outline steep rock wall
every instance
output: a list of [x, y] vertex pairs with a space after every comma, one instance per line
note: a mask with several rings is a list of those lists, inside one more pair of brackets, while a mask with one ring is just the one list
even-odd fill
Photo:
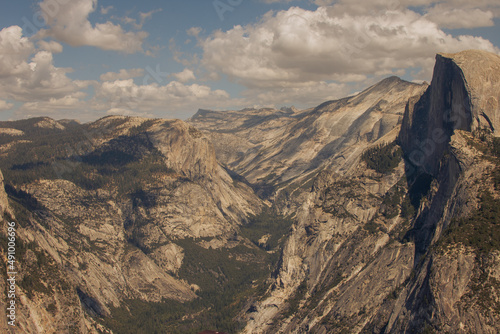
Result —
[[500, 112], [498, 102], [500, 95], [500, 56], [483, 51], [472, 50], [454, 54], [437, 54], [432, 81], [428, 89], [418, 100], [414, 99], [409, 101], [403, 120], [399, 140], [409, 162], [420, 171], [436, 176], [439, 169], [440, 159], [454, 131], [459, 130], [474, 131], [481, 128], [489, 129], [496, 136], [500, 135]]

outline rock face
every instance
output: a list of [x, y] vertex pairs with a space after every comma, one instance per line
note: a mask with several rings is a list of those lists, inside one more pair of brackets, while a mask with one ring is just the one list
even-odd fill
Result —
[[470, 50], [455, 54], [442, 54], [441, 57], [450, 59], [462, 72], [466, 87], [469, 96], [473, 120], [472, 125], [472, 130], [480, 128], [488, 128], [495, 136], [500, 136], [500, 108], [499, 104], [500, 94], [500, 56], [488, 52], [476, 50]]
[[240, 174], [253, 184], [274, 185], [300, 181], [304, 182], [323, 168], [333, 168], [339, 173], [344, 173], [355, 167], [360, 154], [369, 145], [376, 142], [391, 142], [398, 133], [398, 124], [401, 122], [408, 98], [420, 95], [428, 86], [424, 84], [420, 85], [406, 82], [396, 77], [390, 77], [355, 96], [324, 103], [315, 108], [299, 112], [295, 110], [244, 110], [237, 112], [222, 112], [200, 111], [187, 122], [201, 129], [211, 131], [210, 137], [214, 143], [219, 158], [230, 169]]
[[408, 155], [408, 159], [412, 164], [422, 168], [431, 175], [436, 175], [439, 165], [439, 158], [443, 153], [451, 136], [455, 130], [475, 131], [479, 129], [487, 129], [498, 137], [500, 126], [500, 111], [498, 103], [500, 96], [500, 56], [483, 51], [471, 50], [455, 54], [437, 54], [432, 83], [428, 90], [418, 99], [410, 100], [399, 137], [399, 142]]

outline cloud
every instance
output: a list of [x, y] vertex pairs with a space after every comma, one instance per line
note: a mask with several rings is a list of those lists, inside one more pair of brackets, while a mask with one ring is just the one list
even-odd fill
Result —
[[35, 48], [32, 42], [27, 38], [22, 36], [22, 29], [18, 26], [12, 26], [0, 30], [0, 79], [5, 80], [9, 77], [25, 73], [31, 69], [26, 61], [33, 52]]
[[108, 72], [100, 76], [100, 80], [103, 81], [109, 81], [122, 80], [139, 77], [144, 76], [144, 69], [138, 68], [134, 69], [121, 69], [118, 73], [114, 72]]
[[[187, 85], [182, 82], [196, 79], [193, 72], [189, 68], [175, 74], [177, 80], [160, 85], [156, 82], [148, 84], [135, 84], [133, 78], [145, 76], [147, 70], [138, 68], [126, 69], [101, 75], [101, 82], [94, 81], [72, 80], [68, 76], [72, 69], [55, 66], [52, 51], [59, 52], [60, 44], [56, 42], [38, 41], [38, 49], [32, 41], [23, 36], [23, 30], [17, 25], [0, 30], [0, 111], [12, 108], [13, 104], [5, 101], [10, 100], [23, 103], [15, 110], [14, 117], [21, 118], [39, 116], [50, 116], [56, 118], [76, 117], [84, 122], [109, 113], [119, 113], [126, 114], [185, 118], [191, 115], [200, 107], [210, 108], [223, 107], [236, 104], [239, 100], [232, 100], [226, 91], [212, 89], [207, 85], [193, 84]], [[94, 89], [94, 96], [88, 97], [85, 89], [92, 85]]]
[[66, 74], [73, 70], [69, 68], [59, 68], [54, 66], [52, 53], [46, 49], [59, 51], [59, 43], [43, 42], [38, 44], [42, 47], [37, 50], [32, 42], [22, 35], [22, 29], [16, 25], [0, 30], [0, 98], [5, 98], [23, 102], [36, 101], [46, 101], [53, 98], [58, 99], [62, 98], [68, 95], [73, 94], [88, 86], [91, 82], [85, 81], [71, 80]]
[[[339, 13], [334, 7], [319, 7], [314, 12], [296, 7], [275, 13], [269, 12], [258, 23], [245, 26], [236, 26], [226, 32], [218, 31], [199, 43], [203, 49], [202, 63], [209, 72], [226, 74], [231, 80], [242, 84], [249, 88], [297, 87], [303, 84], [315, 81], [325, 81], [348, 82], [365, 80], [368, 76], [384, 76], [404, 69], [428, 67], [432, 63], [437, 52], [456, 52], [466, 49], [480, 49], [496, 52], [500, 51], [482, 37], [462, 36], [455, 38], [439, 29], [437, 24], [417, 13], [409, 10], [396, 10], [377, 15]], [[414, 79], [431, 79], [426, 77]]]
[[186, 31], [187, 34], [194, 37], [198, 37], [202, 30], [202, 28], [200, 27], [192, 27]]
[[288, 3], [294, 1], [292, 0], [262, 0], [260, 1], [267, 4], [278, 3]]
[[6, 111], [12, 109], [14, 105], [14, 104], [6, 102], [7, 101], [1, 100], [0, 101], [0, 112], [2, 111]]
[[397, 10], [398, 11], [403, 11], [411, 7], [416, 8], [423, 12], [428, 20], [438, 24], [439, 27], [452, 29], [461, 28], [468, 28], [492, 26], [494, 18], [500, 17], [500, 3], [496, 0], [479, 0], [475, 1], [459, 0], [377, 0], [370, 1], [359, 0], [312, 0], [317, 6], [328, 6], [332, 5], [335, 12], [339, 15], [345, 14], [354, 15], [383, 15], [384, 12]]
[[144, 24], [147, 20], [151, 19], [152, 15], [158, 12], [162, 11], [161, 7], [160, 9], [152, 10], [148, 12], [144, 13], [143, 12], [139, 12], [139, 20], [128, 17], [122, 18], [121, 20], [128, 24], [130, 24], [136, 29], [142, 29], [142, 28]]
[[229, 95], [226, 91], [220, 90], [212, 90], [209, 86], [196, 84], [186, 85], [177, 81], [172, 81], [165, 85], [161, 86], [156, 83], [145, 85], [138, 85], [134, 83], [133, 79], [126, 80], [106, 81], [99, 84], [96, 88], [96, 93], [93, 102], [93, 109], [106, 112], [120, 110], [127, 110], [137, 115], [145, 113], [152, 113], [166, 117], [175, 117], [184, 118], [193, 114], [198, 108], [218, 106], [226, 106], [231, 103]]
[[182, 83], [185, 83], [189, 81], [195, 80], [196, 78], [192, 70], [186, 68], [181, 72], [173, 74], [173, 75], [176, 79]]
[[122, 108], [111, 108], [113, 109], [109, 109], [106, 113], [108, 115], [130, 116], [142, 117], [151, 118], [155, 117], [154, 114], [146, 112], [139, 112], [126, 109]]
[[37, 43], [40, 49], [47, 51], [53, 54], [57, 53], [61, 53], [63, 50], [63, 46], [59, 43], [55, 41], [49, 41], [41, 40], [37, 42]]
[[269, 106], [278, 107], [285, 105], [295, 105], [300, 108], [314, 106], [324, 101], [337, 99], [349, 95], [351, 89], [348, 85], [340, 83], [328, 83], [323, 81], [321, 82], [312, 82], [300, 87], [279, 87], [263, 89], [259, 88], [255, 88], [247, 90], [242, 94], [245, 96], [245, 105]]
[[109, 7], [101, 7], [101, 11], [100, 9], [101, 14], [106, 15], [110, 12], [109, 11], [113, 9], [115, 7], [111, 6], [107, 6]]
[[451, 29], [485, 27], [494, 26], [493, 20], [495, 16], [492, 11], [486, 11], [476, 8], [447, 8], [446, 6], [436, 5], [428, 11], [428, 13], [424, 16], [429, 20], [436, 23], [441, 27]]
[[89, 15], [96, 10], [97, 0], [79, 0], [69, 1], [62, 3], [56, 3], [51, 0], [45, 0], [40, 3], [40, 7], [44, 14], [49, 29], [41, 29], [37, 35], [40, 38], [51, 37], [55, 39], [66, 43], [72, 46], [93, 46], [105, 50], [109, 50], [120, 51], [126, 53], [133, 53], [143, 51], [142, 45], [144, 40], [148, 35], [146, 31], [131, 32], [127, 32], [119, 25], [113, 24], [112, 22], [98, 23], [93, 26], [89, 20]]
[[162, 10], [161, 8], [157, 8], [159, 9], [152, 10], [148, 12], [144, 13], [141, 12], [139, 13], [140, 19], [141, 28], [145, 21], [151, 19], [152, 15], [156, 13], [161, 12]]
[[76, 93], [67, 95], [60, 98], [53, 98], [43, 101], [34, 101], [25, 103], [15, 112], [16, 116], [24, 118], [50, 115], [50, 117], [61, 119], [62, 118], [66, 118], [77, 110], [78, 112], [78, 117], [83, 120], [82, 114], [85, 109], [87, 109], [84, 100], [85, 94], [82, 92], [76, 92]]

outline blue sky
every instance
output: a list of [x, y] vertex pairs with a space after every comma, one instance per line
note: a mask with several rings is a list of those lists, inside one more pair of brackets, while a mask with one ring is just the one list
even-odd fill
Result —
[[497, 0], [466, 1], [462, 0], [310, 0], [298, 1], [276, 0], [137, 1], [83, 0], [49, 0], [37, 1], [20, 0], [3, 3], [0, 15], [0, 121], [38, 116], [78, 119], [83, 122], [114, 114], [186, 119], [202, 108], [223, 110], [268, 106], [279, 108], [283, 106], [309, 107], [356, 92], [390, 75], [397, 75], [409, 81], [430, 80], [435, 56], [439, 52], [457, 52], [470, 48], [481, 49], [500, 54], [500, 5]]

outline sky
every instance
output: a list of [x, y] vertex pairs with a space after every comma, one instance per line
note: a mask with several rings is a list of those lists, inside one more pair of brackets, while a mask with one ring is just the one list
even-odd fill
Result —
[[301, 109], [316, 106], [325, 101], [348, 96], [392, 75], [414, 82], [431, 81], [436, 52], [453, 53], [468, 49], [480, 49], [500, 54], [500, 1], [496, 0], [235, 0], [198, 0], [184, 1], [162, 0], [123, 1], [100, 0], [17, 0], [3, 3], [0, 15], [0, 120], [11, 120], [42, 116], [87, 122], [109, 115], [122, 115], [187, 119], [199, 109], [235, 110], [251, 107], [295, 107]]

